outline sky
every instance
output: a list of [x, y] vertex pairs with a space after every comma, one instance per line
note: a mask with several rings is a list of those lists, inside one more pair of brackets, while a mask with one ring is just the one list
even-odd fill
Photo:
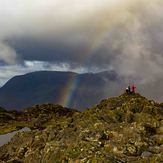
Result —
[[163, 93], [161, 89], [163, 81], [163, 20], [163, 0], [76, 0], [13, 0], [0, 0], [0, 70], [0, 87], [13, 76], [23, 74], [29, 72], [41, 70], [73, 71], [78, 73], [108, 71], [112, 70], [116, 72], [117, 76], [124, 79], [124, 81], [127, 84], [135, 82], [140, 85], [146, 95], [155, 96], [161, 100]]

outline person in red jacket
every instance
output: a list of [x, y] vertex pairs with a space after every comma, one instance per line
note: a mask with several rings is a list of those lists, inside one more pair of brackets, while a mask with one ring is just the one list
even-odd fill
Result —
[[133, 83], [132, 88], [132, 93], [136, 93], [136, 87]]

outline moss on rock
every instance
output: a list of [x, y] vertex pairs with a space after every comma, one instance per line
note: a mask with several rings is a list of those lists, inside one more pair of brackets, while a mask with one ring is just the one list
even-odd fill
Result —
[[[22, 126], [29, 126], [32, 130], [31, 132], [18, 134], [6, 145], [0, 148], [0, 161], [9, 162], [13, 160], [26, 163], [31, 162], [56, 162], [118, 162], [122, 163], [131, 162], [161, 162], [163, 154], [162, 149], [163, 144], [162, 140], [163, 114], [163, 105], [147, 99], [139, 94], [135, 94], [129, 95], [125, 93], [120, 96], [102, 100], [101, 103], [81, 113], [77, 111], [65, 108], [59, 105], [55, 105], [49, 104], [39, 105], [29, 108], [21, 113], [8, 113], [5, 115], [9, 115], [13, 118], [7, 122], [3, 122], [4, 126], [3, 130], [10, 131]], [[147, 150], [151, 154], [147, 156]], [[2, 130], [2, 126], [0, 126], [1, 132]]]

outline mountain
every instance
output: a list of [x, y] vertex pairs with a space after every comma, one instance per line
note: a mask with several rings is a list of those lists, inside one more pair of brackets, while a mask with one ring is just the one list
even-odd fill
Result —
[[97, 103], [100, 99], [105, 97], [105, 89], [107, 81], [112, 81], [116, 80], [116, 74], [113, 72], [105, 72], [94, 74], [92, 73], [80, 74], [69, 72], [63, 72], [43, 71], [36, 72], [25, 74], [26, 75], [17, 76], [8, 81], [4, 86], [0, 88], [0, 106], [7, 108], [9, 110], [26, 108], [36, 104], [51, 103], [61, 104], [68, 107], [78, 108], [81, 110], [92, 105]]
[[45, 163], [58, 162], [84, 162], [82, 163], [91, 162], [126, 163], [146, 163], [151, 162], [158, 163], [163, 161], [163, 105], [147, 99], [139, 94], [126, 94], [126, 93], [116, 97], [110, 98], [103, 100], [97, 105], [82, 112], [66, 108], [59, 105], [48, 104], [38, 105], [28, 108], [20, 112], [14, 111], [1, 111], [2, 116], [6, 114], [10, 115], [11, 119], [3, 122], [0, 126], [0, 134], [6, 133], [6, 130], [11, 131], [25, 127], [30, 127], [31, 131], [18, 133], [13, 137], [9, 143], [0, 147], [0, 161], [5, 163], [14, 162], [24, 163], [39, 162]]

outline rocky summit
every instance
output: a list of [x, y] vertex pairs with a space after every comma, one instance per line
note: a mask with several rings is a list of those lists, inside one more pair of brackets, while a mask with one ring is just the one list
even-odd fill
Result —
[[69, 162], [76, 163], [139, 163], [156, 163], [163, 162], [163, 105], [147, 99], [138, 94], [128, 94], [124, 93], [118, 97], [115, 97], [103, 100], [97, 105], [82, 112], [71, 109], [65, 108], [59, 105], [47, 104], [34, 106], [20, 112], [14, 111], [6, 111], [2, 108], [0, 108], [0, 135], [18, 130], [24, 127], [29, 127], [31, 131], [18, 133], [6, 144], [0, 147], [0, 162], [5, 163], [65, 163]]

